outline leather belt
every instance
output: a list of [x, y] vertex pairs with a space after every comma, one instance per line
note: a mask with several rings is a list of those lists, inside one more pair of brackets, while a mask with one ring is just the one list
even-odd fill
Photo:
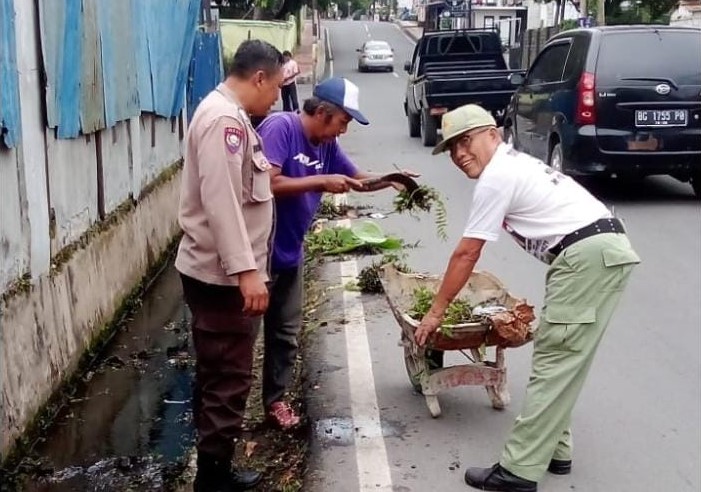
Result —
[[592, 236], [604, 233], [626, 233], [625, 229], [621, 221], [616, 218], [604, 218], [596, 221], [567, 235], [557, 244], [548, 251], [557, 256], [568, 247], [579, 241]]

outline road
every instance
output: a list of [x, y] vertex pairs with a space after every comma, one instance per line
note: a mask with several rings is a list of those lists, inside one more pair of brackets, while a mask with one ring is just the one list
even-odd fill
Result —
[[[593, 191], [625, 220], [631, 239], [644, 262], [637, 269], [605, 338], [573, 417], [575, 450], [573, 474], [562, 478], [547, 474], [538, 489], [544, 492], [576, 490], [590, 492], [665, 491], [696, 491], [701, 488], [699, 447], [701, 411], [701, 207], [692, 197], [691, 186], [665, 178], [649, 178], [638, 188], [614, 183]], [[412, 393], [404, 368], [402, 348], [398, 346], [399, 329], [382, 296], [363, 296], [340, 289], [329, 289], [329, 302], [323, 309], [329, 324], [318, 328], [306, 353], [310, 375], [308, 405], [315, 429], [310, 475], [304, 490], [341, 492], [362, 490], [435, 491], [466, 491], [462, 476], [467, 466], [489, 466], [497, 460], [504, 440], [520, 408], [530, 367], [530, 345], [506, 353], [512, 404], [501, 412], [492, 409], [483, 388], [457, 387], [440, 395], [442, 417], [432, 420], [421, 396]], [[409, 250], [409, 261], [414, 270], [441, 273], [465, 223], [473, 186], [445, 157], [432, 157], [417, 139], [409, 138], [402, 105], [407, 75], [400, 71], [414, 44], [392, 24], [354, 21], [327, 22], [331, 38], [334, 75], [345, 76], [360, 87], [361, 107], [372, 123], [368, 128], [352, 124], [347, 135], [341, 137], [342, 146], [358, 165], [371, 171], [390, 171], [394, 164], [423, 173], [422, 182], [439, 189], [447, 202], [450, 224], [448, 242], [440, 241], [430, 220], [419, 221], [407, 216], [392, 216], [380, 221], [382, 228], [411, 242], [420, 241], [419, 248]], [[541, 306], [546, 268], [505, 237], [487, 247], [477, 268], [494, 272], [515, 294]], [[357, 73], [355, 50], [368, 37], [386, 40], [395, 48], [397, 73]], [[351, 196], [352, 202], [384, 210], [391, 209], [391, 192]], [[349, 277], [358, 266], [352, 262], [327, 264], [322, 273], [329, 281], [338, 285], [340, 272]], [[462, 356], [450, 354], [445, 363], [459, 362]]]

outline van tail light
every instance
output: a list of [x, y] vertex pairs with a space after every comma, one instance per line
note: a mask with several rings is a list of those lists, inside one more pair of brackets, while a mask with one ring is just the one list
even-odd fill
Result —
[[577, 105], [575, 119], [575, 123], [582, 125], [591, 125], [595, 124], [596, 120], [595, 93], [595, 78], [594, 73], [584, 72], [579, 81], [577, 88]]

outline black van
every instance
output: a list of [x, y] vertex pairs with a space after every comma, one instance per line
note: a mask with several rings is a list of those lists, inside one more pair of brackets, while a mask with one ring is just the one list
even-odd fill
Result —
[[701, 28], [644, 25], [640, 26], [612, 26], [564, 31], [551, 38], [537, 56], [525, 77], [518, 74], [512, 75], [512, 82], [519, 85], [511, 100], [504, 120], [505, 138], [512, 141], [516, 147], [545, 161], [552, 167], [572, 175], [629, 176], [670, 175], [682, 181], [690, 181], [697, 196], [701, 197]]

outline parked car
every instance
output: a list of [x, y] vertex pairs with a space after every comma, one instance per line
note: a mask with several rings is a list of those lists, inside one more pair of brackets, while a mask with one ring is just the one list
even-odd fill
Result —
[[371, 40], [364, 43], [362, 47], [356, 50], [359, 54], [358, 59], [358, 71], [363, 72], [371, 70], [386, 70], [392, 72], [394, 69], [394, 59], [393, 50], [387, 42], [378, 40]]
[[416, 44], [411, 61], [406, 62], [404, 68], [409, 74], [404, 106], [411, 138], [420, 136], [425, 147], [435, 145], [442, 115], [451, 110], [469, 103], [476, 103], [493, 112], [496, 118], [501, 121], [515, 88], [509, 78], [514, 73], [521, 72], [507, 69], [503, 54], [501, 40], [496, 30], [463, 29], [465, 30], [425, 32]]
[[646, 25], [642, 26], [612, 26], [565, 31], [550, 39], [538, 55], [525, 76], [514, 75], [511, 80], [519, 84], [508, 108], [504, 123], [505, 137], [518, 148], [543, 160], [556, 169], [571, 175], [627, 176], [670, 175], [682, 181], [691, 181], [696, 195], [701, 197], [701, 65], [698, 48], [701, 44], [701, 29]]

